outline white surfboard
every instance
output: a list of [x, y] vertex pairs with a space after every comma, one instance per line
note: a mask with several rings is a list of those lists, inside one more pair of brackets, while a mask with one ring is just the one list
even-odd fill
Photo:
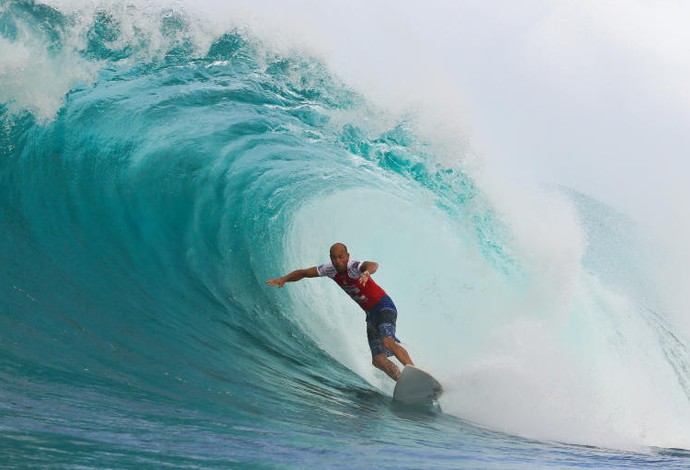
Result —
[[394, 389], [393, 397], [395, 401], [410, 405], [423, 405], [432, 404], [434, 400], [438, 399], [443, 392], [443, 387], [436, 379], [427, 372], [412, 365], [407, 365], [403, 369]]

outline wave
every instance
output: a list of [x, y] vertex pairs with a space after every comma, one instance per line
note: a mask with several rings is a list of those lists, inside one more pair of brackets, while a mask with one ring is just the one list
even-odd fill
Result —
[[[113, 409], [168, 405], [233, 416], [239, 426], [249, 426], [257, 416], [274, 426], [317, 405], [332, 416], [356, 413], [362, 398], [389, 394], [391, 384], [370, 366], [360, 313], [331, 284], [314, 280], [272, 291], [263, 281], [292, 269], [321, 263], [331, 242], [346, 241], [353, 256], [381, 262], [377, 278], [401, 308], [399, 334], [417, 362], [433, 370], [448, 387], [441, 406], [446, 412], [508, 433], [567, 442], [627, 447], [641, 445], [688, 448], [689, 368], [686, 343], [660, 313], [644, 263], [632, 253], [646, 250], [630, 220], [577, 192], [561, 188], [495, 187], [487, 175], [466, 167], [464, 155], [442, 154], [445, 147], [423, 136], [415, 116], [389, 116], [337, 79], [320, 59], [296, 53], [278, 54], [242, 28], [219, 32], [184, 9], [108, 5], [64, 11], [34, 1], [5, 2], [0, 9], [0, 114], [1, 277], [7, 289], [0, 299], [3, 393], [17, 402], [32, 399], [34, 425], [13, 414], [15, 428], [36, 428], [41, 420], [75, 420], [95, 438], [96, 405], [104, 400]], [[39, 404], [46, 392], [58, 402], [70, 397], [64, 414]]]

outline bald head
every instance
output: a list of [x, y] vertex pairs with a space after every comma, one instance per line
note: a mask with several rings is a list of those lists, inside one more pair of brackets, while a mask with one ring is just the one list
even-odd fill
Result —
[[332, 256], [334, 253], [339, 252], [343, 252], [347, 255], [347, 248], [345, 244], [339, 242], [334, 244], [330, 247], [330, 255]]
[[331, 246], [330, 251], [330, 258], [333, 265], [338, 272], [345, 272], [347, 269], [347, 265], [349, 261], [349, 255], [347, 251], [347, 247], [342, 243], [336, 243]]

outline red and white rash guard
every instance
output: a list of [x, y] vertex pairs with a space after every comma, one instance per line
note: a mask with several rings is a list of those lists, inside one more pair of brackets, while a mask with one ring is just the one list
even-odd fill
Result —
[[317, 271], [320, 276], [327, 276], [334, 280], [342, 289], [366, 311], [375, 306], [387, 293], [370, 277], [365, 285], [361, 285], [358, 281], [362, 274], [360, 270], [361, 261], [351, 260], [348, 263], [346, 272], [342, 273], [338, 273], [332, 263], [327, 263], [317, 266]]

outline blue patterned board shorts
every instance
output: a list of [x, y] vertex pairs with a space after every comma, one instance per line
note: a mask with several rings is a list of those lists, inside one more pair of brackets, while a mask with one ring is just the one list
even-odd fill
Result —
[[397, 313], [396, 308], [391, 298], [386, 294], [376, 305], [366, 312], [367, 336], [372, 357], [385, 353], [387, 357], [394, 355], [382, 345], [382, 339], [386, 337], [392, 337], [397, 343], [401, 342], [395, 336]]

